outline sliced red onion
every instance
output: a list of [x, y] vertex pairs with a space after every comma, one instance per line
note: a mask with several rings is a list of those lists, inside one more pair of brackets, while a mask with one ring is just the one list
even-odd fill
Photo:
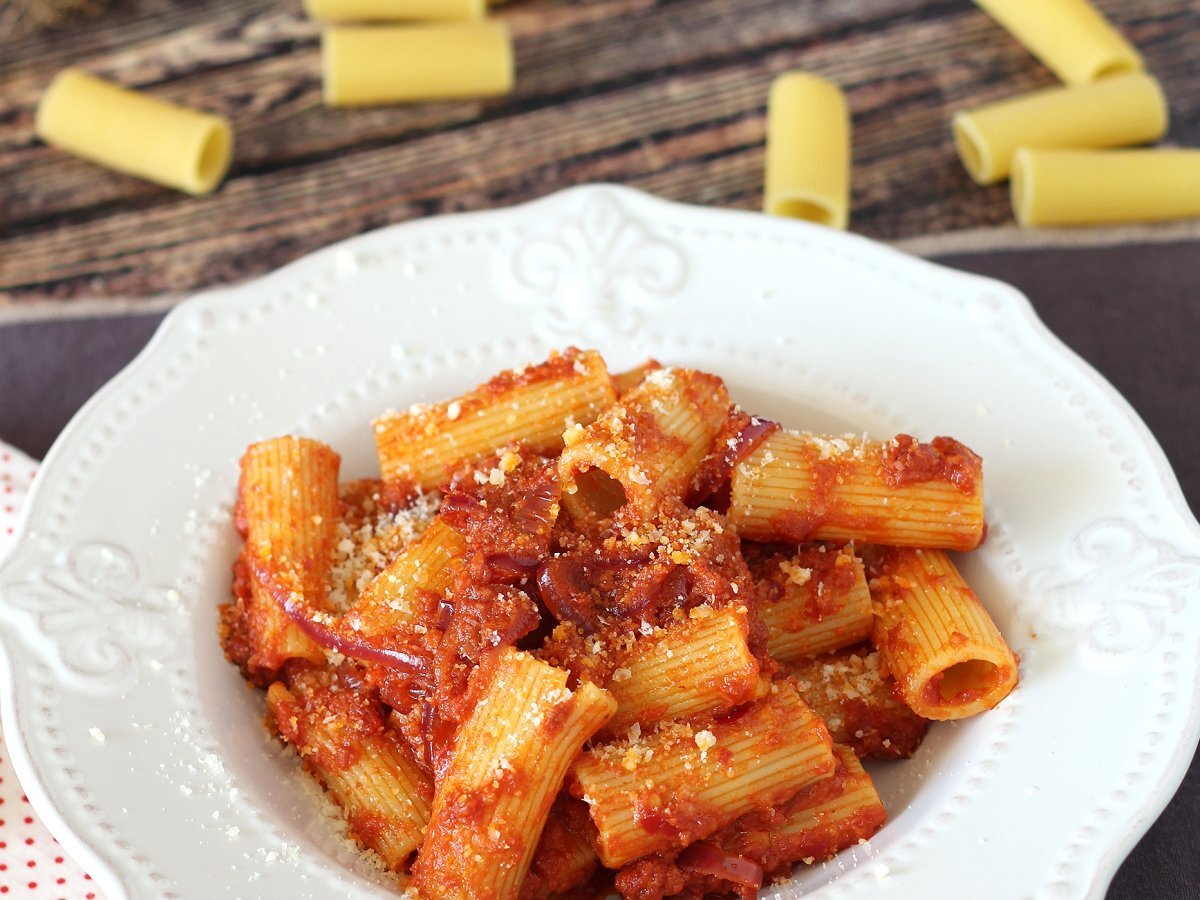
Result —
[[494, 553], [487, 556], [485, 560], [485, 565], [489, 580], [494, 583], [513, 583], [522, 581], [532, 576], [539, 563], [538, 557], [518, 554], [502, 553]]
[[427, 674], [428, 665], [424, 657], [399, 648], [374, 645], [344, 628], [342, 618], [326, 622], [318, 620], [314, 611], [302, 599], [298, 591], [294, 591], [279, 582], [277, 573], [259, 559], [251, 557], [250, 565], [255, 578], [273, 598], [287, 617], [304, 633], [317, 643], [344, 655], [421, 675]]
[[750, 886], [757, 889], [761, 887], [764, 876], [763, 868], [757, 863], [735, 854], [731, 854], [710, 843], [701, 841], [689, 845], [677, 856], [676, 863], [681, 869], [715, 877], [738, 884]]
[[724, 456], [725, 461], [732, 470], [754, 452], [761, 443], [781, 427], [777, 422], [755, 417], [750, 419], [749, 423], [733, 438], [732, 445], [727, 446]]
[[440, 510], [443, 516], [452, 527], [456, 524], [461, 524], [463, 517], [478, 513], [484, 507], [478, 498], [463, 491], [452, 491], [444, 497]]
[[523, 498], [513, 511], [513, 522], [521, 529], [531, 534], [535, 534], [553, 524], [550, 511], [558, 499], [559, 489], [557, 483], [544, 483], [537, 486]]
[[577, 560], [566, 557], [548, 559], [541, 563], [537, 571], [536, 581], [542, 602], [557, 620], [571, 622], [590, 631], [595, 612], [585, 566]]
[[439, 631], [445, 631], [449, 626], [452, 620], [454, 612], [454, 606], [448, 599], [441, 599], [438, 604], [435, 626]]

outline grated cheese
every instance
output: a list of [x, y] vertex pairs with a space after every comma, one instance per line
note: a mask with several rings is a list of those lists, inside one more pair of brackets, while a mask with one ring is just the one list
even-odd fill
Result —
[[344, 520], [337, 525], [334, 555], [329, 578], [329, 600], [334, 610], [344, 611], [353, 605], [359, 595], [407, 545], [421, 534], [432, 520], [441, 504], [440, 493], [421, 494], [409, 507], [394, 514], [378, 509], [373, 500], [368, 500], [368, 516], [356, 526]]

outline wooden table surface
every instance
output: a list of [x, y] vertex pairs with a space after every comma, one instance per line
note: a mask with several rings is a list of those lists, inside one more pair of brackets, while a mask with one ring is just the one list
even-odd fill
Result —
[[[0, 46], [0, 302], [144, 297], [183, 293], [265, 272], [323, 245], [378, 226], [438, 213], [511, 204], [580, 182], [613, 180], [686, 202], [750, 209], [760, 205], [766, 93], [773, 75], [798, 67], [831, 77], [847, 90], [854, 120], [853, 231], [891, 240], [1010, 221], [1006, 186], [977, 189], [954, 158], [947, 122], [955, 109], [1055, 83], [1051, 75], [968, 0], [518, 0], [499, 13], [515, 32], [518, 75], [515, 93], [497, 100], [361, 109], [326, 109], [322, 104], [317, 26], [302, 17], [299, 0], [115, 0], [103, 16]], [[223, 188], [207, 198], [192, 198], [99, 168], [42, 145], [31, 133], [36, 99], [57, 69], [74, 64], [127, 85], [230, 117], [236, 130], [235, 164]], [[1194, 0], [1100, 0], [1099, 4], [1139, 47], [1171, 100], [1173, 144], [1200, 144], [1200, 5]]]

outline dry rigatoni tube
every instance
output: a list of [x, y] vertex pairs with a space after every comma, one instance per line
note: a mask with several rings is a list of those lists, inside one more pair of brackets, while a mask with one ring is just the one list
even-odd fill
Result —
[[[329, 671], [312, 671], [298, 674], [291, 689], [279, 682], [272, 684], [267, 695], [268, 710], [279, 733], [297, 751], [306, 766], [342, 810], [355, 837], [378, 854], [392, 871], [403, 871], [408, 859], [421, 843], [430, 815], [433, 786], [428, 776], [416, 765], [402, 739], [385, 724], [378, 708], [366, 691], [341, 685]], [[345, 718], [346, 709], [356, 710], [352, 722]], [[347, 753], [346, 740], [353, 740], [353, 753]]]
[[467, 21], [483, 19], [487, 14], [487, 0], [304, 0], [304, 9], [308, 16], [317, 20], [331, 22], [412, 21]]
[[1084, 84], [1105, 77], [1143, 69], [1143, 62], [1137, 51], [1104, 17], [1088, 0], [976, 0], [977, 4], [1019, 41], [1037, 58], [1068, 85]]
[[768, 103], [764, 197], [764, 211], [769, 214], [802, 219], [837, 228], [846, 228], [849, 216], [849, 184], [851, 153], [849, 116], [844, 96], [838, 87], [825, 79], [804, 72], [789, 72], [778, 77], [772, 85]]
[[573, 516], [605, 515], [626, 504], [648, 516], [663, 497], [682, 497], [728, 416], [732, 405], [723, 381], [715, 376], [689, 369], [664, 368], [649, 372], [642, 381], [588, 427], [569, 430], [564, 436], [567, 445], [559, 460], [559, 472], [564, 491], [564, 504]]
[[[245, 536], [242, 559], [250, 574], [257, 570], [286, 575], [313, 609], [325, 606], [334, 543], [339, 515], [338, 475], [340, 459], [332, 449], [318, 441], [296, 437], [282, 437], [252, 444], [242, 457], [236, 516]], [[222, 609], [222, 619], [231, 636], [244, 636], [252, 652], [241, 663], [251, 675], [272, 674], [290, 658], [303, 658], [313, 662], [324, 662], [324, 651], [288, 619], [269, 590], [256, 575], [249, 574], [249, 594]]]
[[470, 99], [507, 94], [514, 84], [514, 61], [511, 38], [506, 27], [498, 22], [485, 22], [400, 26], [334, 26], [323, 31], [322, 46], [325, 103], [332, 106], [381, 105], [432, 100]]
[[232, 131], [226, 118], [186, 108], [137, 92], [119, 87], [77, 69], [66, 69], [57, 75], [40, 100], [35, 117], [35, 131], [39, 138], [51, 145], [95, 163], [169, 187], [197, 195], [209, 193], [221, 182], [229, 168], [232, 151]]
[[779, 662], [787, 662], [823, 653], [865, 640], [870, 635], [872, 624], [871, 600], [861, 561], [855, 556], [852, 544], [838, 550], [819, 546], [804, 546], [794, 553], [776, 555], [754, 571], [757, 610], [768, 631], [768, 653]]
[[1150, 221], [1200, 217], [1200, 150], [1163, 148], [1142, 150], [1021, 150], [1015, 153], [1011, 184], [1012, 205], [1017, 222], [1027, 226], [1067, 226]]
[[781, 430], [767, 439], [733, 471], [729, 519], [742, 537], [759, 541], [854, 540], [883, 544], [968, 550], [977, 547], [984, 537], [982, 462], [969, 448], [950, 438], [940, 437], [923, 444], [904, 434], [886, 442], [870, 441], [851, 435], [836, 438]]
[[670, 626], [662, 636], [643, 637], [619, 660], [607, 687], [618, 703], [618, 709], [609, 726], [612, 731], [623, 729], [636, 722], [648, 727], [663, 720], [687, 717], [713, 710], [723, 710], [754, 698], [759, 686], [759, 666], [747, 643], [748, 626], [745, 613], [729, 609], [716, 611], [706, 606], [692, 609], [688, 620]]
[[599, 832], [597, 847], [603, 864], [614, 869], [649, 853], [683, 847], [712, 833], [744, 814], [774, 805], [794, 795], [800, 788], [833, 772], [834, 764], [828, 730], [789, 684], [779, 684], [740, 717], [704, 727], [678, 722], [665, 723], [652, 733], [631, 735], [629, 739], [595, 747], [584, 753], [573, 768], [577, 784], [572, 789], [588, 803]]
[[404, 482], [421, 491], [444, 486], [455, 472], [518, 442], [534, 453], [553, 455], [563, 450], [563, 432], [571, 426], [591, 423], [602, 410], [616, 401], [616, 395], [606, 367], [598, 352], [570, 349], [539, 364], [504, 372], [453, 401], [432, 405], [417, 405], [405, 412], [387, 412], [373, 423], [380, 468], [384, 480]]
[[909, 707], [922, 717], [938, 720], [959, 719], [992, 709], [1012, 691], [1018, 681], [1017, 660], [985, 608], [943, 551], [905, 548], [881, 548], [880, 558], [872, 564], [870, 585], [876, 619], [872, 638]]
[[[482, 699], [457, 735], [452, 760], [437, 789], [428, 830], [413, 871], [419, 895], [449, 900], [516, 900], [563, 778], [585, 742], [610, 718], [617, 704], [606, 692], [587, 682], [574, 691], [567, 688], [567, 673], [511, 648], [502, 651]], [[474, 677], [488, 677], [482, 666]]]
[[961, 162], [978, 184], [992, 184], [1009, 176], [1014, 153], [1020, 148], [1051, 148], [1094, 149], [1135, 145], [1155, 141], [1167, 131], [1168, 110], [1162, 90], [1155, 78], [1143, 73], [1130, 73], [1075, 87], [1050, 88], [957, 113], [953, 121], [954, 140]]

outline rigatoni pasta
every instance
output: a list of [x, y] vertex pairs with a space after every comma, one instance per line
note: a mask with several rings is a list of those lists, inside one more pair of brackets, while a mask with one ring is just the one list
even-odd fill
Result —
[[59, 72], [38, 103], [34, 132], [46, 143], [109, 168], [196, 195], [211, 193], [220, 183], [230, 167], [233, 142], [232, 128], [226, 118], [186, 108], [140, 92], [119, 87], [73, 67]]
[[461, 535], [438, 516], [420, 537], [408, 546], [368, 584], [347, 616], [347, 620], [355, 630], [382, 636], [390, 629], [417, 622], [421, 611], [431, 595], [440, 598], [447, 595], [466, 564], [467, 546]]
[[812, 74], [801, 72], [789, 72], [778, 77], [772, 86], [768, 102], [764, 199], [764, 211], [770, 214], [802, 219], [837, 228], [846, 228], [849, 218], [850, 122], [844, 95], [835, 84]]
[[225, 608], [222, 617], [227, 653], [249, 676], [271, 678], [288, 659], [324, 660], [323, 650], [286, 617], [272, 597], [263, 572], [289, 572], [297, 590], [315, 607], [324, 608], [336, 526], [339, 516], [338, 477], [340, 458], [329, 446], [305, 438], [283, 437], [252, 444], [241, 459], [236, 521], [245, 541], [236, 571], [236, 601]]
[[1070, 85], [1083, 84], [1114, 75], [1141, 70], [1144, 64], [1139, 53], [1088, 0], [976, 0], [977, 4], [1009, 32], [1063, 81]]
[[551, 811], [522, 888], [522, 900], [547, 900], [582, 887], [588, 883], [600, 862], [594, 846], [594, 830], [585, 803], [561, 793]]
[[[793, 433], [736, 408], [716, 375], [650, 363], [614, 380], [595, 351], [570, 351], [503, 374], [453, 400], [385, 415], [374, 425], [382, 477], [337, 484], [339, 459], [325, 444], [291, 436], [255, 444], [244, 455], [236, 519], [245, 540], [235, 572], [234, 598], [222, 608], [222, 643], [250, 681], [268, 689], [269, 721], [346, 817], [350, 837], [425, 898], [546, 898], [585, 894], [613, 881], [624, 896], [752, 896], [766, 880], [873, 836], [887, 815], [858, 755], [900, 759], [917, 752], [931, 718], [953, 718], [993, 706], [1016, 682], [1015, 657], [939, 546], [975, 547], [983, 537], [981, 460], [949, 437], [922, 444], [904, 435], [887, 442]], [[883, 547], [862, 543], [883, 538], [927, 547]]]
[[731, 405], [726, 387], [718, 377], [688, 369], [665, 368], [652, 371], [589, 427], [569, 430], [565, 435], [566, 446], [560, 458], [559, 471], [564, 490], [564, 502], [573, 515], [607, 515], [627, 504], [648, 516], [662, 497], [682, 497], [729, 415]]
[[745, 613], [729, 610], [714, 611], [707, 607], [697, 607], [689, 619], [669, 627], [661, 636], [643, 637], [635, 643], [629, 652], [619, 657], [607, 687], [619, 705], [609, 727], [622, 730], [635, 722], [647, 727], [664, 720], [683, 718], [714, 710], [721, 711], [753, 699], [760, 686], [758, 661], [751, 651], [747, 640], [748, 626]]
[[983, 498], [980, 458], [954, 439], [942, 437], [926, 444], [904, 434], [884, 443], [852, 436], [832, 437], [785, 431], [772, 435], [733, 471], [729, 517], [744, 538], [769, 541], [852, 540], [888, 544], [967, 550], [976, 548], [984, 537]]
[[958, 719], [993, 708], [1013, 690], [1017, 682], [1017, 661], [992, 619], [945, 553], [931, 549], [890, 548], [880, 551], [872, 569], [871, 589], [875, 615], [873, 640], [898, 684], [905, 701], [917, 714], [930, 719]]
[[619, 399], [642, 383], [647, 375], [662, 368], [656, 360], [650, 359], [638, 366], [622, 372], [616, 373], [612, 376], [614, 387]]
[[854, 752], [844, 745], [835, 744], [833, 750], [837, 767], [832, 775], [801, 790], [782, 806], [777, 814], [782, 820], [751, 814], [731, 826], [713, 841], [729, 853], [758, 862], [767, 875], [781, 873], [797, 862], [811, 863], [828, 859], [840, 851], [869, 838], [881, 828], [886, 818], [886, 813], [874, 784]]
[[1164, 220], [1200, 216], [1200, 150], [1163, 148], [1150, 150], [1071, 150], [1021, 149], [1014, 156], [1011, 186], [1012, 208], [1019, 224], [1030, 226], [1071, 226]]
[[573, 768], [577, 794], [588, 803], [599, 831], [597, 848], [604, 865], [617, 868], [647, 854], [671, 848], [680, 848], [705, 837], [747, 812], [773, 805], [834, 771], [832, 745], [826, 728], [789, 685], [782, 684], [738, 718], [699, 729], [682, 723], [666, 724], [652, 732], [587, 750]]
[[485, 17], [487, 10], [487, 0], [304, 0], [304, 8], [307, 15], [314, 19], [329, 22], [359, 22], [382, 21], [433, 21], [478, 20]]
[[566, 687], [566, 673], [510, 648], [501, 653], [483, 696], [456, 739], [453, 762], [438, 785], [428, 830], [414, 869], [415, 884], [424, 895], [467, 900], [483, 897], [516, 899], [563, 778], [585, 742], [609, 719], [617, 705], [610, 695], [588, 682], [573, 692]]
[[510, 34], [502, 22], [482, 22], [397, 26], [332, 26], [322, 33], [322, 53], [324, 96], [327, 106], [379, 105], [431, 100], [472, 99], [506, 94], [514, 84], [514, 59]]
[[873, 621], [870, 596], [861, 560], [855, 555], [852, 545], [831, 549], [822, 544], [802, 547], [795, 553], [777, 553], [753, 566], [758, 612], [768, 632], [767, 649], [775, 660], [786, 662], [813, 656], [865, 640], [870, 635]]
[[896, 680], [892, 676], [881, 652], [869, 644], [861, 643], [804, 659], [785, 665], [785, 672], [805, 700], [826, 724], [835, 743], [849, 746], [858, 756], [888, 759], [909, 758], [916, 752], [926, 733], [929, 722], [910, 708], [898, 695]]
[[[298, 751], [307, 768], [345, 810], [348, 823], [356, 838], [379, 855], [389, 868], [400, 869], [421, 843], [430, 818], [433, 785], [427, 774], [419, 768], [400, 738], [388, 728], [368, 692], [346, 685], [326, 673], [302, 672], [293, 678], [291, 688], [279, 681], [271, 685], [267, 695], [268, 708], [277, 730]], [[346, 728], [352, 729], [356, 751], [353, 758], [343, 763]]]
[[389, 412], [374, 421], [374, 432], [383, 479], [403, 482], [418, 490], [427, 490], [445, 483], [455, 471], [518, 442], [538, 453], [557, 453], [562, 449], [564, 432], [572, 426], [589, 424], [617, 399], [604, 362], [596, 352], [581, 353], [572, 348], [538, 365], [503, 373], [454, 401], [428, 406], [418, 405], [405, 412]]
[[1050, 88], [957, 113], [953, 120], [954, 142], [960, 158], [971, 177], [979, 184], [991, 184], [1009, 177], [1014, 153], [1021, 148], [1095, 149], [1125, 146], [1153, 142], [1166, 132], [1169, 114], [1161, 88], [1154, 77], [1141, 72], [1115, 76], [1080, 86]]

